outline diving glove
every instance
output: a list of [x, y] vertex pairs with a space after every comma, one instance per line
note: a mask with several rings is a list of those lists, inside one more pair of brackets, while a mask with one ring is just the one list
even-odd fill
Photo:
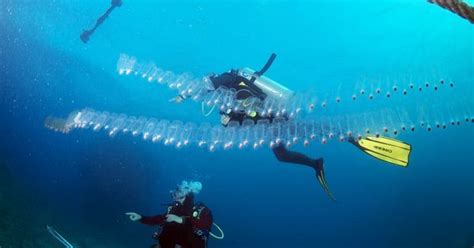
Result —
[[143, 218], [142, 217], [142, 216], [136, 213], [132, 212], [127, 212], [126, 215], [128, 216], [130, 220], [136, 222], [134, 221], [138, 221]]
[[183, 102], [185, 99], [185, 97], [181, 95], [179, 95], [175, 97], [170, 99], [168, 102], [171, 102], [178, 103], [178, 104]]

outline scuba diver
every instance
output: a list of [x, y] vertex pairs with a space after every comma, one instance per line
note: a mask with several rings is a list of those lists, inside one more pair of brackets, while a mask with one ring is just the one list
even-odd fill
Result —
[[189, 181], [191, 182], [183, 181], [175, 190], [169, 191], [174, 202], [168, 205], [166, 213], [160, 215], [148, 217], [132, 212], [126, 213], [130, 220], [148, 225], [157, 225], [161, 226], [161, 231], [153, 234], [153, 238], [158, 239], [158, 244], [150, 247], [155, 248], [173, 248], [177, 247], [184, 248], [205, 248], [210, 235], [219, 239], [223, 239], [223, 232], [218, 226], [214, 224], [222, 233], [222, 237], [217, 237], [210, 232], [213, 225], [213, 217], [211, 211], [202, 203], [194, 203], [194, 195], [199, 193], [203, 185], [199, 182]]
[[111, 5], [103, 15], [98, 18], [95, 25], [92, 29], [86, 30], [85, 29], [81, 35], [80, 34], [80, 39], [85, 43], [87, 43], [89, 41], [90, 37], [95, 31], [105, 20], [116, 7], [118, 7], [122, 6], [122, 0], [111, 0]]
[[[237, 100], [244, 100], [254, 97], [264, 100], [270, 93], [277, 98], [282, 98], [282, 94], [291, 95], [292, 91], [277, 83], [270, 79], [262, 76], [269, 68], [277, 56], [274, 52], [260, 71], [256, 72], [248, 68], [241, 70], [231, 70], [220, 75], [211, 74], [210, 79], [215, 89], [222, 87], [235, 90]], [[315, 159], [298, 152], [288, 150], [284, 144], [278, 144], [271, 149], [278, 161], [288, 163], [301, 165], [314, 169], [317, 180], [329, 197], [333, 200], [335, 199], [327, 183], [323, 166], [324, 162], [323, 158], [319, 158]], [[249, 120], [255, 123], [260, 120], [267, 120], [271, 123], [275, 119], [275, 115], [271, 114], [267, 116], [262, 116], [258, 113], [254, 111], [248, 112], [236, 112], [229, 110], [227, 111], [220, 111], [221, 119], [221, 124], [226, 127], [229, 122], [235, 121], [242, 125], [245, 121]], [[180, 95], [170, 101], [181, 103], [187, 96]], [[287, 116], [283, 117], [288, 120]]]
[[[236, 99], [242, 101], [244, 106], [246, 101], [253, 98], [258, 98], [263, 101], [268, 97], [284, 101], [288, 101], [294, 94], [294, 92], [263, 75], [269, 68], [277, 55], [273, 53], [261, 70], [256, 72], [248, 68], [244, 68], [240, 70], [233, 69], [220, 75], [212, 74], [209, 78], [215, 90], [221, 87], [234, 90]], [[403, 167], [407, 167], [411, 149], [410, 145], [397, 140], [377, 135], [369, 135], [368, 133], [367, 137], [358, 137], [357, 140], [350, 136], [347, 141], [355, 146], [365, 153], [380, 160]], [[278, 161], [306, 166], [314, 170], [317, 180], [329, 197], [335, 201], [335, 198], [330, 189], [327, 182], [323, 165], [324, 161], [323, 158], [311, 158], [302, 153], [288, 150], [284, 144], [278, 143], [271, 147], [274, 154]], [[226, 127], [232, 122], [241, 125], [249, 122], [253, 124], [263, 120], [271, 124], [276, 118], [275, 114], [269, 114], [262, 116], [259, 112], [251, 109], [237, 112], [232, 109], [220, 110], [221, 120], [221, 124]], [[186, 99], [186, 96], [180, 95], [171, 100], [179, 103]], [[283, 120], [289, 120], [288, 115], [283, 115]]]

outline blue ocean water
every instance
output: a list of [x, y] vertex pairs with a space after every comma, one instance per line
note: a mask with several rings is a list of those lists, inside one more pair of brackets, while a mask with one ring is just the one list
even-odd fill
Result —
[[[178, 72], [190, 72], [198, 76], [245, 66], [259, 68], [273, 51], [279, 56], [267, 74], [298, 92], [311, 88], [353, 90], [357, 81], [366, 78], [396, 80], [405, 72], [418, 79], [440, 73], [456, 82], [455, 93], [424, 99], [429, 106], [457, 103], [448, 115], [472, 111], [474, 91], [473, 87], [474, 29], [469, 22], [422, 0], [344, 1], [248, 1], [124, 1], [84, 45], [78, 37], [83, 30], [92, 27], [97, 19], [109, 6], [109, 1], [50, 1], [2, 0], [0, 4], [0, 129], [4, 131], [0, 144], [0, 215], [0, 247], [62, 247], [47, 233], [46, 225], [53, 226], [77, 247], [147, 247], [153, 243], [151, 236], [155, 229], [130, 222], [124, 214], [130, 210], [150, 215], [165, 211], [161, 205], [170, 201], [169, 190], [182, 180], [200, 180], [205, 187], [197, 197], [212, 209], [215, 222], [225, 229], [226, 239], [209, 241], [209, 247], [472, 247], [474, 243], [474, 170], [471, 163], [474, 133], [471, 124], [432, 132], [417, 132], [399, 137], [413, 146], [410, 167], [404, 168], [384, 164], [347, 145], [336, 142], [297, 149], [316, 157], [324, 157], [328, 181], [338, 201], [330, 201], [315, 181], [313, 172], [306, 168], [279, 163], [269, 149], [220, 151], [213, 153], [192, 147], [179, 150], [124, 135], [111, 138], [102, 132], [75, 130], [67, 135], [50, 131], [43, 126], [44, 119], [50, 114], [65, 115], [74, 110], [89, 107], [100, 110], [161, 119], [219, 123], [217, 114], [205, 119], [201, 114], [199, 104], [187, 102], [178, 106], [167, 102], [174, 94], [165, 87], [116, 75], [116, 63], [120, 53], [132, 54], [144, 60], [151, 60], [161, 67]], [[369, 103], [360, 112], [376, 110]], [[416, 109], [417, 101], [406, 103]]]

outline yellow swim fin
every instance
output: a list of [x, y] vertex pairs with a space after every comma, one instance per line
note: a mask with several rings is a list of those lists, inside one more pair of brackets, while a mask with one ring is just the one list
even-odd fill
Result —
[[376, 158], [386, 162], [404, 167], [408, 166], [409, 161], [409, 157], [411, 150], [411, 145], [405, 143], [401, 141], [395, 139], [379, 136], [380, 137], [372, 136], [368, 136], [357, 141], [351, 139], [350, 142], [358, 147], [363, 151], [368, 154]]

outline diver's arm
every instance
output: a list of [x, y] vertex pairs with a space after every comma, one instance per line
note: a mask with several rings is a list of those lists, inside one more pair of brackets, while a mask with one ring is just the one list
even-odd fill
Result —
[[184, 223], [185, 219], [186, 218], [182, 217], [172, 214], [168, 214], [167, 216], [166, 214], [166, 222], [175, 222], [179, 224], [180, 224]]
[[263, 100], [266, 98], [266, 94], [257, 86], [255, 85], [253, 81], [249, 81], [249, 80], [243, 77], [239, 76], [237, 71], [232, 70], [222, 74], [218, 76], [211, 76], [210, 79], [213, 84], [214, 88], [216, 89], [220, 87], [225, 87], [231, 89], [238, 89], [243, 87], [245, 88], [240, 90], [247, 90], [253, 95]]
[[[223, 85], [221, 79], [216, 79], [214, 78], [218, 78], [221, 76], [210, 75], [209, 78], [214, 88], [215, 89], [208, 89], [207, 92], [210, 92], [217, 88], [221, 85]], [[180, 94], [175, 97], [171, 98], [168, 102], [181, 103], [188, 98], [193, 96], [190, 94], [186, 95], [184, 94]]]
[[151, 216], [152, 217], [142, 216], [143, 217], [139, 220], [140, 222], [141, 223], [147, 225], [161, 225], [165, 222], [166, 218], [167, 220], [166, 215], [162, 214], [163, 215]]
[[220, 87], [233, 88], [236, 81], [237, 75], [235, 71], [230, 71], [232, 72], [226, 72], [220, 75], [211, 75], [209, 78], [213, 85], [214, 89], [218, 89]]

